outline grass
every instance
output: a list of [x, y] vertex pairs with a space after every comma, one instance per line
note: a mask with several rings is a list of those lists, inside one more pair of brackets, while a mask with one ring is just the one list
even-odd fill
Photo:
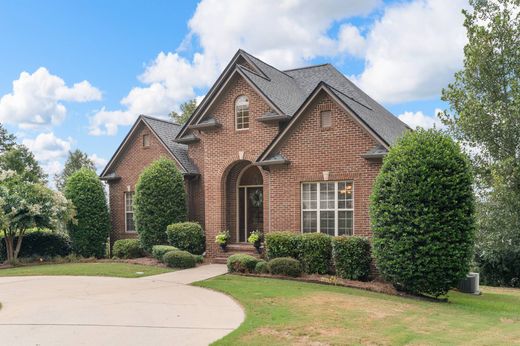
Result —
[[109, 263], [103, 262], [101, 263], [78, 263], [56, 264], [47, 264], [26, 266], [4, 269], [0, 269], [0, 277], [13, 276], [35, 276], [39, 275], [46, 276], [66, 275], [73, 276], [106, 276], [113, 277], [134, 278], [153, 275], [160, 274], [172, 271], [172, 269], [160, 267], [134, 264], [124, 263]]
[[245, 307], [247, 318], [239, 328], [214, 344], [219, 345], [233, 345], [238, 344], [259, 345], [318, 344], [331, 344], [335, 345], [350, 344], [390, 345], [414, 344], [419, 345], [451, 345], [455, 344], [488, 345], [508, 345], [520, 343], [520, 290], [484, 287], [482, 296], [469, 295], [456, 292], [449, 292], [449, 303], [431, 302], [376, 293], [348, 288], [282, 280], [227, 275], [196, 283], [196, 285], [224, 292], [238, 300]]

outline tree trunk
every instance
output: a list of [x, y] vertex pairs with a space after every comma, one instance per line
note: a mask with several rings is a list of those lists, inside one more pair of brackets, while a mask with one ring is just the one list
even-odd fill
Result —
[[6, 247], [7, 261], [11, 263], [13, 260], [13, 254], [14, 256], [13, 249], [13, 240], [12, 236], [5, 235], [4, 239], [5, 241]]
[[16, 260], [17, 260], [19, 252], [20, 252], [21, 246], [23, 239], [23, 238], [25, 231], [21, 231], [19, 235], [18, 236], [17, 240], [16, 249], [14, 250], [13, 259]]

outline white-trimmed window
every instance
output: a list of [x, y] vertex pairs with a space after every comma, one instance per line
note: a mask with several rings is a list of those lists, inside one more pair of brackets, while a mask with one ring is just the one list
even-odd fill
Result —
[[325, 233], [334, 236], [353, 234], [353, 214], [354, 210], [353, 191], [353, 182], [349, 181], [339, 181], [314, 182], [302, 183], [301, 192], [302, 190], [302, 232], [306, 233], [315, 232]]
[[242, 130], [249, 129], [249, 101], [247, 96], [241, 95], [236, 99], [235, 104], [235, 120], [236, 130]]
[[134, 192], [126, 192], [124, 193], [125, 201], [125, 231], [128, 232], [135, 232], [135, 226], [133, 218], [133, 200]]

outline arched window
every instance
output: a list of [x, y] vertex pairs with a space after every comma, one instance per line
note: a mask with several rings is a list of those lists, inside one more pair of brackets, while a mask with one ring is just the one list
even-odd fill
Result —
[[249, 101], [247, 97], [242, 95], [236, 99], [235, 104], [235, 122], [237, 130], [243, 130], [249, 128]]

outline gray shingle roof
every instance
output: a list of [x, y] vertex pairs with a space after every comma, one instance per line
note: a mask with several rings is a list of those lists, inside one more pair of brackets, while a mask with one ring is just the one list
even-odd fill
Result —
[[175, 138], [179, 132], [182, 126], [169, 121], [142, 115], [141, 116], [146, 123], [174, 155], [179, 162], [184, 166], [188, 174], [198, 174], [199, 172], [196, 166], [190, 161], [188, 154], [188, 147], [187, 145], [174, 142]]
[[280, 71], [247, 53], [243, 52], [267, 78], [249, 70], [243, 66], [239, 67], [246, 76], [254, 84], [285, 114], [291, 116], [295, 113], [320, 82], [327, 84], [338, 98], [349, 108], [368, 126], [375, 132], [389, 145], [393, 145], [398, 137], [409, 127], [365, 93], [335, 68], [329, 64], [319, 65], [284, 71]]

